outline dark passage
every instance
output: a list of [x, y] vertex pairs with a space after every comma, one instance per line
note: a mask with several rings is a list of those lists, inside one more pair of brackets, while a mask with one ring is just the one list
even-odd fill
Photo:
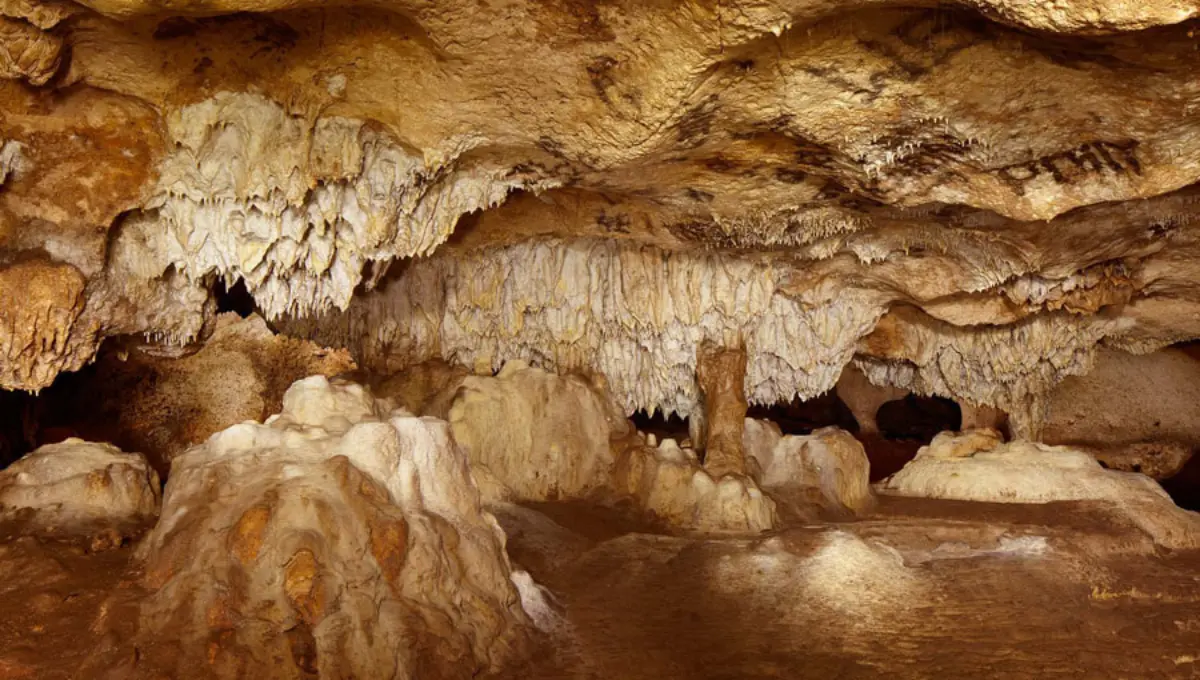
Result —
[[687, 420], [677, 415], [666, 416], [662, 411], [657, 411], [652, 415], [644, 410], [637, 410], [630, 418], [639, 431], [652, 434], [660, 441], [666, 438], [670, 438], [680, 442], [689, 437], [689, 433]]
[[769, 420], [777, 424], [784, 434], [797, 435], [805, 435], [824, 427], [835, 426], [852, 433], [859, 432], [859, 425], [848, 407], [832, 390], [831, 391], [806, 401], [794, 398], [791, 402], [777, 403], [769, 406], [761, 405], [751, 406], [747, 414], [750, 418]]
[[257, 311], [256, 303], [248, 291], [243, 280], [239, 278], [232, 286], [227, 288], [224, 280], [218, 280], [214, 286], [213, 293], [217, 306], [217, 312], [236, 312], [241, 318], [246, 318]]
[[1192, 457], [1176, 475], [1161, 482], [1162, 487], [1172, 498], [1179, 507], [1194, 511], [1200, 511], [1200, 452], [1194, 452]]
[[961, 429], [962, 416], [960, 407], [951, 400], [939, 397], [921, 397], [910, 394], [903, 398], [885, 403], [877, 410], [876, 421], [881, 434], [885, 439], [916, 441], [927, 444], [941, 431], [956, 431]]

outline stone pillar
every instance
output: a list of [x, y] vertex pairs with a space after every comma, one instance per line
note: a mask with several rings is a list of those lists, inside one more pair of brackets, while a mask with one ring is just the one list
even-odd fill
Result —
[[705, 343], [697, 351], [697, 379], [704, 398], [704, 426], [705, 468], [715, 479], [733, 473], [746, 475], [746, 465], [743, 443], [745, 420], [748, 405], [744, 387], [747, 357], [744, 349], [730, 349]]
[[869, 435], [879, 434], [876, 418], [877, 411], [884, 403], [905, 397], [909, 393], [901, 388], [876, 386], [869, 381], [866, 376], [851, 364], [847, 364], [844, 368], [835, 389], [837, 395], [848, 407], [857, 421], [862, 434]]

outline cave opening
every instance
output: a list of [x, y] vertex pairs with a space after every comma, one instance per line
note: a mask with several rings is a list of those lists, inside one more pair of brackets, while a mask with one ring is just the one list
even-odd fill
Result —
[[910, 393], [900, 398], [884, 402], [874, 413], [874, 431], [866, 429], [856, 435], [863, 445], [870, 462], [870, 477], [873, 482], [884, 479], [898, 472], [913, 458], [921, 447], [929, 444], [938, 433], [945, 431], [959, 431], [962, 426], [962, 409], [952, 400], [936, 397], [921, 397]]
[[0, 390], [0, 470], [4, 468], [36, 448], [36, 421], [33, 401], [37, 398], [26, 392], [6, 390]]
[[658, 441], [666, 439], [674, 439], [678, 444], [690, 439], [688, 420], [674, 413], [667, 415], [663, 410], [656, 410], [652, 413], [640, 408], [629, 417], [639, 431], [648, 434], [653, 434]]
[[959, 405], [952, 400], [940, 397], [922, 397], [911, 393], [902, 398], [886, 402], [876, 411], [876, 422], [881, 436], [888, 440], [901, 441], [913, 441], [928, 444], [939, 432], [960, 430], [962, 425], [962, 411]]
[[825, 427], [836, 427], [851, 433], [858, 433], [860, 429], [859, 424], [849, 407], [833, 390], [804, 401], [797, 397], [788, 402], [782, 402], [766, 405], [752, 405], [747, 412], [748, 417], [774, 422], [784, 435], [806, 435]]
[[110, 346], [102, 349], [96, 361], [76, 371], [59, 374], [51, 385], [36, 393], [21, 391], [0, 391], [0, 468], [6, 467], [16, 460], [42, 446], [58, 443], [73, 437], [94, 441], [109, 442], [124, 448], [134, 447], [138, 442], [130, 441], [121, 425], [122, 398], [147, 377], [119, 359], [120, 351]]
[[1184, 465], [1180, 471], [1171, 477], [1161, 481], [1161, 486], [1178, 506], [1185, 509], [1200, 512], [1200, 456], [1200, 452], [1193, 451], [1193, 455]]
[[222, 279], [217, 280], [213, 288], [213, 295], [216, 302], [218, 313], [229, 312], [234, 312], [242, 318], [246, 318], [259, 311], [253, 297], [249, 292], [242, 278], [238, 278], [231, 287]]

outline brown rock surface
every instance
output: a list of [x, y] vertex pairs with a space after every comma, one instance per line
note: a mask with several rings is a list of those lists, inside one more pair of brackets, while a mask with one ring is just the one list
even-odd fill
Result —
[[213, 333], [197, 352], [181, 358], [159, 357], [137, 350], [107, 352], [86, 380], [71, 382], [50, 391], [43, 417], [93, 438], [113, 441], [128, 449], [144, 452], [163, 477], [168, 475], [172, 458], [217, 432], [240, 422], [261, 420], [279, 410], [284, 392], [294, 381], [312, 375], [334, 376], [355, 368], [346, 351], [324, 349], [312, 343], [275, 335], [258, 316], [243, 319], [229, 312], [218, 317]]
[[1178, 472], [1200, 446], [1200, 361], [1180, 349], [1167, 349], [1144, 355], [1135, 355], [1107, 350], [1098, 356], [1095, 369], [1087, 374], [1066, 379], [1051, 393], [1042, 438], [1046, 443], [1079, 446], [1092, 451], [1110, 468], [1141, 472], [1161, 480]]
[[743, 445], [744, 425], [748, 406], [743, 388], [745, 382], [746, 362], [746, 351], [705, 345], [697, 350], [697, 380], [704, 398], [704, 467], [714, 478], [719, 479], [728, 474], [743, 475], [747, 474], [746, 457]]

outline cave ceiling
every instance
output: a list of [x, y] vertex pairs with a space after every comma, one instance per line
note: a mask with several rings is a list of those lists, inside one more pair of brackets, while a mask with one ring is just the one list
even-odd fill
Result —
[[1046, 392], [1065, 376], [1087, 371], [1100, 345], [1141, 353], [1200, 336], [1200, 234], [1195, 223], [1200, 186], [1200, 2], [1181, 0], [965, 0], [956, 3], [801, 0], [707, 2], [562, 0], [311, 2], [291, 0], [93, 0], [82, 2], [0, 1], [0, 388], [36, 390], [91, 361], [104, 338], [131, 336], [158, 353], [183, 352], [212, 332], [216, 286], [243, 282], [261, 312], [281, 330], [349, 347], [364, 365], [391, 370], [437, 355], [485, 371], [517, 357], [553, 369], [604, 373], [623, 406], [689, 413], [697, 404], [695, 349], [704, 340], [746, 346], [746, 395], [756, 403], [822, 394], [852, 361], [874, 382], [1009, 409], [1019, 432], [1036, 434]]

